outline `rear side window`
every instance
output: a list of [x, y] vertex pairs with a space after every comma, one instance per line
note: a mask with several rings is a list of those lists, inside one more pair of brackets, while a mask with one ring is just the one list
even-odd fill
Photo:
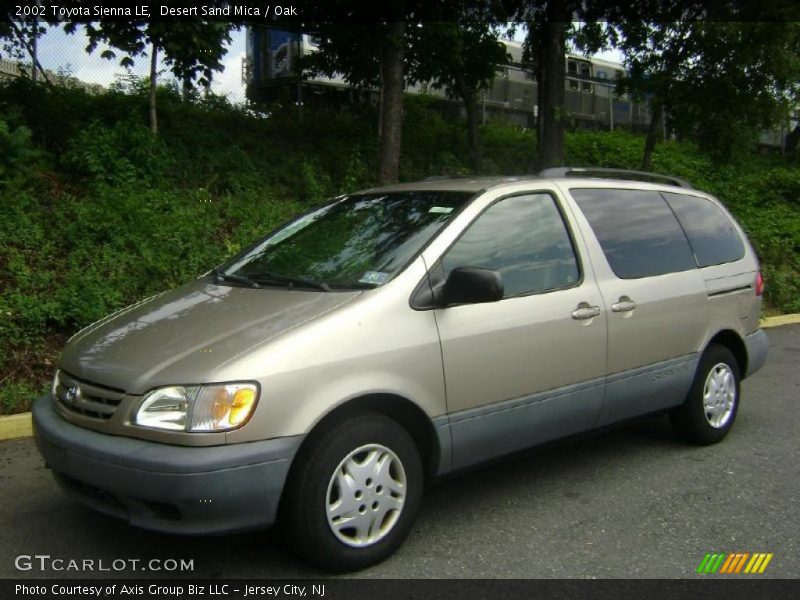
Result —
[[499, 271], [503, 278], [506, 297], [553, 290], [573, 286], [580, 278], [578, 263], [568, 231], [553, 197], [545, 192], [508, 197], [497, 202], [484, 211], [446, 253], [442, 259], [442, 265], [446, 275], [458, 267], [479, 267]]
[[599, 241], [613, 271], [619, 278], [630, 279], [661, 275], [696, 268], [694, 256], [682, 229], [671, 209], [658, 192], [638, 190], [604, 189], [572, 189], [571, 193], [588, 220]]
[[704, 267], [737, 261], [744, 257], [745, 248], [740, 235], [728, 216], [714, 203], [704, 198], [674, 193], [664, 193], [663, 195], [678, 218], [690, 242], [699, 266]]

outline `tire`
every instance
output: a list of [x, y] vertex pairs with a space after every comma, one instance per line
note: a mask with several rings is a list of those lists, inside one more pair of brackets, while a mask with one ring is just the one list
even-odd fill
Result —
[[424, 481], [423, 466], [417, 446], [407, 431], [392, 419], [376, 413], [355, 413], [323, 426], [322, 430], [313, 432], [298, 454], [292, 467], [281, 506], [280, 523], [285, 541], [294, 552], [318, 566], [335, 571], [353, 571], [378, 563], [396, 551], [410, 531], [420, 506]]
[[706, 350], [701, 357], [695, 377], [685, 402], [670, 414], [672, 424], [687, 441], [700, 445], [708, 445], [720, 442], [724, 439], [732, 427], [738, 410], [740, 397], [740, 373], [738, 363], [731, 351], [726, 347], [712, 343]]

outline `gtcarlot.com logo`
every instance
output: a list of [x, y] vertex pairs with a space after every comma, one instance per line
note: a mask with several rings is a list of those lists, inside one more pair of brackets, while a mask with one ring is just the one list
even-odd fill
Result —
[[48, 555], [39, 554], [35, 555], [18, 555], [13, 563], [18, 571], [43, 571], [114, 572], [129, 571], [176, 572], [194, 571], [194, 559], [152, 558], [153, 559], [131, 558], [104, 559], [100, 558], [61, 558]]
[[773, 557], [773, 553], [756, 553], [739, 552], [735, 553], [707, 553], [695, 571], [699, 574], [763, 574]]

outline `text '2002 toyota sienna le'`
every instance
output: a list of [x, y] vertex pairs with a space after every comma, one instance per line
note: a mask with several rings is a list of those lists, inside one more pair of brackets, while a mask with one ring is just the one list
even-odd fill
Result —
[[716, 199], [671, 178], [578, 170], [562, 169], [527, 178], [440, 179], [379, 188], [341, 197], [294, 220], [197, 280], [130, 306], [80, 331], [65, 346], [50, 394], [34, 403], [33, 414], [37, 445], [62, 487], [85, 504], [151, 530], [195, 534], [246, 530], [280, 523], [290, 545], [310, 560], [332, 569], [357, 569], [384, 559], [400, 545], [417, 515], [425, 480], [538, 444], [652, 413], [668, 412], [676, 428], [693, 443], [720, 442], [732, 427], [740, 399], [740, 380], [758, 370], [766, 360], [767, 338], [758, 325], [763, 284], [756, 256], [740, 227]]

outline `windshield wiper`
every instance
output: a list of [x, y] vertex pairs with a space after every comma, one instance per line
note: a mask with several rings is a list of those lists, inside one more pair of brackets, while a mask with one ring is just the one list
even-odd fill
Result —
[[243, 275], [233, 274], [228, 274], [221, 271], [219, 267], [215, 267], [212, 272], [215, 278], [218, 283], [226, 280], [241, 283], [253, 288], [261, 288], [260, 284], [248, 277]]
[[333, 291], [327, 283], [314, 280], [302, 277], [288, 276], [280, 275], [268, 272], [264, 272], [253, 276], [258, 278], [260, 280], [266, 280], [277, 283], [287, 284], [290, 288], [295, 285], [299, 286], [308, 287], [326, 292], [331, 292]]

